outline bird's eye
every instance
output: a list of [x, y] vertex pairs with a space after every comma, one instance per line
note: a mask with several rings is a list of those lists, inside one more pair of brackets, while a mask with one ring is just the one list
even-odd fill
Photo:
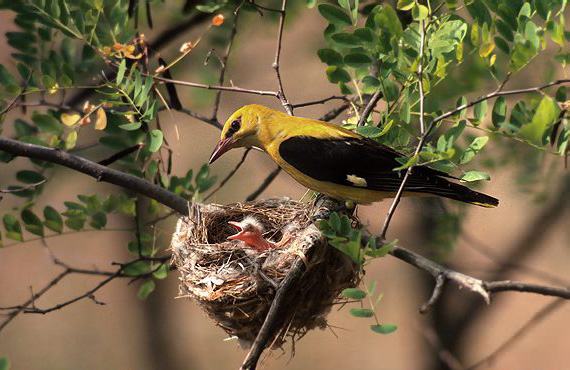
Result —
[[226, 134], [227, 139], [228, 138], [232, 136], [240, 129], [241, 125], [240, 118], [237, 119], [231, 122], [230, 126]]
[[230, 130], [234, 132], [238, 131], [240, 128], [240, 122], [238, 120], [234, 120], [231, 124], [230, 126]]

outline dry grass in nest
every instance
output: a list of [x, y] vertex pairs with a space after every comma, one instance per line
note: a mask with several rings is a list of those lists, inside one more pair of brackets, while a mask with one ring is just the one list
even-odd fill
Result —
[[[181, 273], [179, 296], [195, 299], [208, 315], [231, 336], [239, 337], [241, 344], [251, 344], [259, 332], [275, 294], [275, 289], [271, 282], [278, 284], [283, 280], [298, 256], [304, 260], [307, 268], [297, 287], [288, 297], [278, 328], [273, 335], [273, 347], [280, 347], [287, 337], [298, 339], [311, 329], [326, 327], [326, 316], [344, 288], [357, 286], [359, 279], [358, 269], [347, 256], [327, 244], [326, 239], [310, 220], [317, 210], [311, 205], [285, 199], [272, 199], [263, 201], [223, 206], [194, 205], [190, 211], [191, 215], [180, 219], [172, 240], [173, 262]], [[227, 237], [237, 232], [227, 221], [242, 221], [245, 216], [254, 216], [264, 227], [264, 238], [275, 242], [280, 240], [284, 232], [291, 234], [291, 240], [284, 247], [258, 252], [248, 247], [242, 241], [228, 241]]]

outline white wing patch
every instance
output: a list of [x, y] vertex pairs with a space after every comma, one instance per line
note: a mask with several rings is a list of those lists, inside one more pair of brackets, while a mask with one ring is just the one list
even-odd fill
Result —
[[365, 179], [361, 177], [359, 177], [355, 175], [347, 175], [347, 181], [351, 182], [354, 186], [361, 187], [367, 187], [367, 183]]

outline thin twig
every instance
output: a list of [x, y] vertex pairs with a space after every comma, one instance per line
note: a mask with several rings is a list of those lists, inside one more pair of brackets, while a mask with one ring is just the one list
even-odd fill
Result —
[[204, 198], [204, 202], [205, 202], [222, 188], [235, 174], [244, 162], [252, 148], [247, 148], [244, 152], [243, 156], [234, 168], [220, 183], [217, 188], [212, 191], [208, 196]]
[[18, 186], [11, 189], [0, 189], [0, 194], [6, 194], [22, 192], [24, 191], [33, 189], [43, 184], [48, 180], [44, 179], [40, 181], [33, 184], [29, 184], [22, 186]]
[[426, 33], [425, 24], [424, 20], [420, 20], [421, 35], [420, 44], [419, 59], [418, 68], [417, 70], [418, 86], [420, 97], [420, 102], [419, 100], [420, 108], [420, 115], [419, 119], [420, 123], [420, 129], [421, 135], [424, 135], [425, 131], [424, 114], [425, 110], [424, 108], [425, 96], [423, 88], [423, 65], [424, 49]]
[[419, 312], [423, 314], [429, 311], [429, 310], [436, 302], [439, 298], [443, 290], [444, 285], [446, 280], [446, 278], [444, 274], [440, 274], [435, 278], [436, 282], [434, 289], [433, 288], [432, 294], [429, 300], [420, 307]]
[[252, 94], [256, 95], [269, 96], [279, 97], [277, 92], [260, 90], [248, 89], [235, 86], [222, 86], [205, 84], [171, 79], [166, 78], [152, 75], [147, 75], [158, 81], [184, 86], [213, 90], [226, 91], [240, 93]]
[[107, 166], [131, 154], [140, 149], [145, 145], [141, 143], [132, 146], [124, 149], [110, 156], [109, 157], [98, 162], [98, 164], [105, 166]]
[[[233, 44], [235, 37], [237, 33], [237, 24], [240, 12], [237, 7], [234, 13], [234, 18], [231, 32], [226, 50], [224, 55], [220, 59], [221, 66], [220, 73], [218, 82], [220, 86], [224, 84], [225, 74], [227, 67], [227, 62], [232, 49]], [[220, 89], [216, 94], [211, 117], [213, 120], [217, 120], [217, 116], [221, 98], [222, 91]]]
[[[412, 172], [414, 166], [410, 165], [407, 169], [397, 192], [394, 198], [387, 214], [385, 218], [381, 233], [380, 234], [383, 239], [385, 239], [388, 227], [400, 201], [407, 181]], [[425, 97], [423, 89], [422, 77], [418, 72], [418, 82], [420, 97], [420, 108], [419, 117], [421, 132], [421, 138], [415, 150], [414, 156], [418, 156], [422, 149], [432, 128], [434, 127], [435, 121], [432, 122], [427, 130], [424, 129], [424, 103]], [[421, 30], [422, 31], [421, 38], [424, 42], [421, 43], [421, 46], [419, 58], [420, 62], [419, 63], [418, 71], [422, 71], [423, 48], [425, 40], [426, 29], [422, 25]]]
[[275, 169], [267, 176], [259, 187], [249, 195], [246, 197], [246, 201], [252, 201], [256, 199], [261, 193], [267, 189], [267, 188], [277, 176], [281, 171], [281, 167], [278, 167]]
[[293, 107], [286, 97], [284, 91], [281, 77], [280, 72], [280, 57], [282, 45], [282, 40], [285, 18], [286, 12], [287, 0], [283, 0], [280, 12], [280, 17], [277, 44], [274, 62], [272, 66], [275, 70], [278, 83], [278, 89], [277, 96], [281, 101], [284, 108], [289, 115], [293, 115]]
[[367, 120], [369, 116], [380, 99], [382, 98], [383, 94], [381, 89], [378, 89], [374, 95], [373, 95], [363, 111], [359, 120], [357, 126], [363, 126], [364, 124]]
[[310, 106], [314, 105], [323, 104], [332, 100], [339, 100], [348, 101], [348, 99], [344, 96], [331, 96], [326, 98], [318, 100], [301, 103], [296, 104], [292, 104], [293, 109], [294, 108], [298, 108]]

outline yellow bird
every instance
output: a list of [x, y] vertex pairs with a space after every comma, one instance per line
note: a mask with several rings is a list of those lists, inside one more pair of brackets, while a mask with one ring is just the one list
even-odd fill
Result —
[[[323, 121], [293, 116], [256, 104], [245, 106], [236, 111], [226, 122], [222, 130], [221, 137], [210, 158], [210, 164], [228, 150], [238, 147], [260, 147], [286, 172], [302, 185], [336, 199], [363, 204], [367, 204], [395, 196], [401, 184], [405, 171], [393, 171], [401, 165], [396, 159], [404, 156], [393, 149], [338, 126]], [[435, 195], [485, 207], [496, 207], [499, 201], [495, 198], [472, 190], [449, 180], [452, 176], [440, 171], [423, 166], [413, 167], [404, 189], [404, 195]]]

